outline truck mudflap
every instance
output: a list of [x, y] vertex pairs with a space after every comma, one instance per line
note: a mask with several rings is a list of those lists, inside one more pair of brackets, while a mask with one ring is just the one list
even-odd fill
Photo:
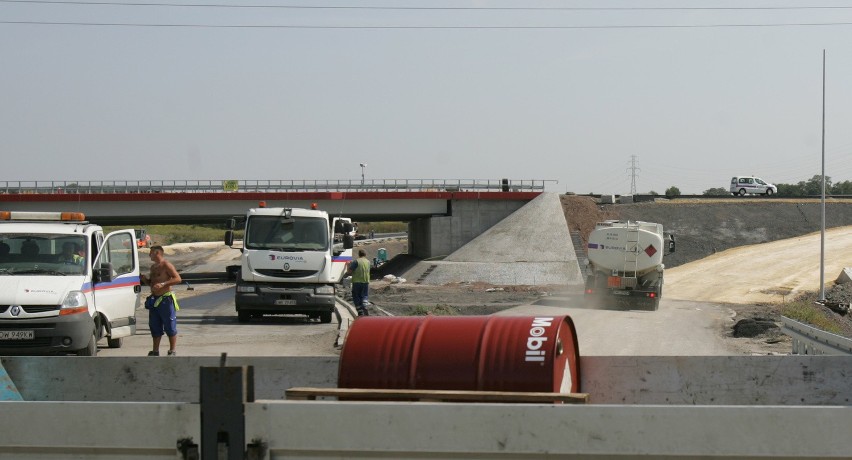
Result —
[[584, 293], [586, 297], [592, 299], [596, 302], [598, 307], [604, 308], [629, 309], [657, 310], [662, 292], [662, 287], [647, 289], [638, 288], [632, 289], [613, 288], [604, 286], [596, 286], [594, 281], [591, 277], [587, 283]]
[[658, 309], [660, 298], [655, 292], [651, 292], [632, 290], [613, 290], [607, 289], [595, 291], [586, 289], [586, 298], [593, 303], [596, 308], [624, 310], [625, 309], [632, 309], [654, 311]]

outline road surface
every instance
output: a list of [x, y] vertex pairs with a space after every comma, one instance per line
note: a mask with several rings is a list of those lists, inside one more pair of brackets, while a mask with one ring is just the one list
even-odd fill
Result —
[[[664, 293], [658, 312], [591, 309], [584, 307], [583, 300], [573, 295], [559, 294], [542, 299], [533, 304], [514, 308], [500, 314], [549, 315], [570, 315], [575, 323], [582, 355], [724, 355], [766, 352], [766, 345], [727, 337], [734, 320], [734, 313], [725, 303], [779, 302], [798, 291], [819, 289], [820, 234], [813, 234], [791, 239], [731, 249], [666, 271]], [[238, 324], [234, 309], [232, 284], [195, 285], [195, 291], [187, 291], [183, 285], [176, 289], [180, 300], [178, 354], [194, 356], [217, 356], [223, 352], [233, 356], [321, 356], [337, 354], [338, 323], [309, 322], [302, 316], [267, 317], [244, 324]], [[830, 282], [847, 266], [852, 265], [852, 227], [843, 227], [826, 231], [825, 279]], [[151, 340], [147, 327], [147, 311], [137, 311], [139, 323], [136, 335], [125, 339], [121, 349], [107, 349], [103, 340], [99, 345], [99, 356], [144, 356], [150, 350]], [[212, 270], [231, 262], [234, 254], [221, 251], [198, 266]], [[160, 351], [166, 353], [165, 339]], [[783, 348], [769, 347], [774, 352]]]
[[[231, 356], [315, 356], [338, 355], [338, 350], [335, 346], [338, 335], [338, 324], [336, 319], [329, 324], [323, 324], [316, 321], [308, 321], [304, 315], [280, 316], [265, 316], [262, 320], [253, 319], [247, 324], [238, 324], [234, 304], [234, 284], [208, 284], [195, 286], [192, 291], [187, 291], [185, 286], [173, 289], [179, 300], [177, 353], [181, 356], [218, 356], [224, 352]], [[148, 327], [148, 312], [141, 308], [137, 313], [137, 335], [124, 338], [122, 347], [117, 349], [106, 348], [106, 340], [100, 340], [98, 356], [145, 356], [152, 347], [152, 340]], [[160, 347], [161, 355], [165, 356], [168, 346], [167, 338], [163, 337]]]

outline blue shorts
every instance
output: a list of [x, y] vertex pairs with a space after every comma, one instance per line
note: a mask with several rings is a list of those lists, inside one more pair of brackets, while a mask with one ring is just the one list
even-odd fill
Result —
[[165, 334], [170, 337], [177, 335], [176, 320], [176, 311], [174, 305], [174, 299], [170, 296], [163, 296], [158, 306], [149, 309], [149, 326], [152, 337], [160, 337]]

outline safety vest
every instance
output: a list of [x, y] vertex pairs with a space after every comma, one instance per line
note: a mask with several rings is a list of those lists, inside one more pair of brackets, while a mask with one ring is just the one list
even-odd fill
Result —
[[365, 258], [356, 259], [357, 264], [357, 268], [353, 271], [352, 280], [353, 283], [369, 283], [370, 273], [370, 261]]
[[154, 303], [153, 308], [154, 308], [158, 307], [164, 297], [171, 297], [173, 300], [174, 306], [176, 311], [180, 310], [179, 309], [178, 301], [176, 297], [171, 290], [161, 296], [157, 297]]

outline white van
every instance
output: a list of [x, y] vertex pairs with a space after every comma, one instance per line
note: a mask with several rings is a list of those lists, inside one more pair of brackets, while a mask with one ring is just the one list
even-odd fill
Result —
[[0, 211], [0, 355], [73, 353], [82, 356], [96, 356], [98, 340], [105, 337], [110, 348], [121, 347], [123, 337], [134, 335], [136, 328], [135, 312], [140, 300], [139, 262], [135, 234], [132, 229], [116, 231], [105, 236], [101, 227], [87, 222], [82, 213]]
[[777, 193], [777, 187], [770, 183], [768, 183], [757, 177], [751, 176], [736, 176], [731, 179], [729, 191], [736, 196], [736, 195], [743, 196], [747, 194], [760, 194], [770, 196]]

